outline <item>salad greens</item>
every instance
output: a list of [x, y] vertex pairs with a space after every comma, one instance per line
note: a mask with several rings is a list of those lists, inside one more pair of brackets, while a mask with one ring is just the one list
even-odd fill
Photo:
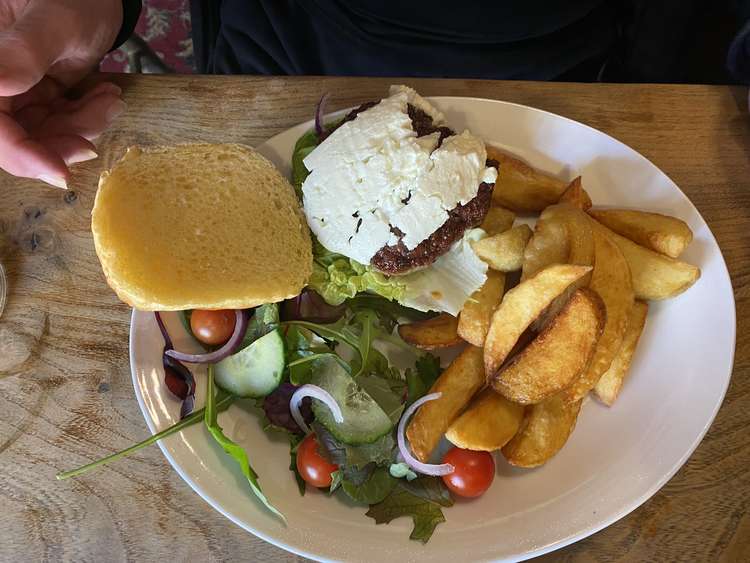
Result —
[[217, 421], [216, 392], [214, 382], [214, 365], [208, 364], [206, 404], [204, 408], [204, 420], [207, 428], [214, 439], [223, 449], [226, 453], [236, 461], [256, 497], [273, 513], [286, 522], [285, 517], [269, 501], [262, 491], [258, 481], [258, 476], [250, 465], [247, 455], [243, 448], [226, 436]]
[[366, 515], [374, 519], [377, 524], [388, 523], [397, 518], [405, 516], [411, 517], [414, 525], [410, 538], [425, 543], [429, 540], [436, 526], [446, 520], [440, 507], [450, 507], [453, 503], [449, 493], [440, 479], [421, 477], [412, 481], [400, 480], [397, 485], [384, 500], [371, 506]]

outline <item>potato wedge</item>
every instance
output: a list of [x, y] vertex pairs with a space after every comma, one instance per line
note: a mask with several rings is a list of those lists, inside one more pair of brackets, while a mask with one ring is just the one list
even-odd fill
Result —
[[693, 233], [685, 222], [674, 217], [650, 212], [620, 209], [609, 209], [607, 210], [591, 210], [590, 215], [614, 232], [629, 239], [634, 242], [655, 251], [673, 258], [679, 257], [693, 239]]
[[[562, 203], [548, 207], [544, 210], [536, 224], [533, 236], [525, 248], [522, 279], [526, 279], [541, 269], [555, 263], [565, 263], [591, 266], [594, 262], [594, 246], [591, 223], [589, 218], [584, 212], [568, 203]], [[588, 284], [589, 278], [585, 278], [584, 285]]]
[[644, 300], [660, 300], [676, 296], [689, 288], [700, 278], [701, 272], [699, 268], [691, 264], [674, 259], [655, 252], [613, 232], [594, 220], [594, 229], [607, 233], [622, 252], [630, 268], [634, 292], [637, 299]]
[[592, 200], [582, 185], [581, 177], [579, 176], [572, 181], [561, 196], [558, 203], [567, 203], [581, 210], [586, 211], [592, 207]]
[[471, 242], [474, 252], [493, 269], [505, 272], [520, 270], [523, 264], [524, 250], [533, 232], [527, 224], [522, 224], [502, 233]]
[[524, 407], [510, 401], [489, 388], [481, 392], [465, 411], [452, 423], [446, 432], [446, 438], [457, 447], [473, 450], [484, 451], [492, 451], [502, 448], [519, 430], [524, 414]]
[[[525, 250], [522, 278], [552, 263], [566, 263], [589, 266], [594, 264], [594, 245], [590, 217], [584, 212], [568, 203], [561, 203], [545, 209], [536, 225], [534, 235]], [[532, 325], [532, 329], [539, 332], [556, 316], [571, 296], [578, 288], [588, 286], [592, 275], [588, 274], [570, 286], [566, 292], [556, 299]]]
[[502, 449], [502, 453], [511, 465], [522, 467], [535, 467], [543, 464], [553, 457], [566, 443], [575, 426], [582, 402], [567, 403], [557, 394], [540, 403], [527, 407], [520, 431]]
[[492, 236], [508, 230], [511, 228], [515, 219], [515, 213], [500, 206], [492, 205], [488, 211], [483, 221], [480, 226], [489, 236]]
[[542, 269], [553, 264], [567, 264], [570, 251], [567, 228], [559, 218], [553, 218], [543, 212], [537, 221], [533, 234], [524, 251], [521, 280], [526, 280]]
[[560, 295], [572, 284], [590, 272], [591, 266], [563, 265], [553, 265], [539, 272], [509, 291], [493, 314], [484, 347], [484, 363], [487, 376], [492, 376], [503, 363], [521, 335], [529, 326], [550, 304], [554, 299]]
[[446, 313], [443, 313], [432, 318], [427, 319], [406, 324], [399, 325], [398, 330], [399, 334], [404, 341], [417, 347], [426, 350], [431, 350], [453, 346], [461, 343], [462, 340], [457, 331], [458, 325], [458, 318]]
[[597, 383], [602, 375], [609, 367], [621, 346], [627, 326], [628, 317], [634, 301], [634, 297], [629, 268], [621, 251], [607, 235], [596, 228], [594, 232], [595, 250], [595, 264], [590, 287], [600, 295], [606, 307], [606, 321], [602, 335], [597, 344], [593, 355], [583, 374], [569, 387], [561, 392], [566, 402], [576, 402], [582, 399]]
[[430, 389], [430, 393], [441, 392], [442, 396], [438, 399], [427, 403], [421, 406], [408, 425], [406, 433], [415, 456], [425, 463], [447, 429], [473, 397], [485, 384], [482, 349], [468, 345], [440, 376]]
[[641, 334], [645, 325], [648, 309], [648, 303], [636, 300], [630, 312], [627, 329], [620, 348], [607, 371], [602, 375], [594, 389], [596, 397], [610, 407], [617, 398], [628, 371]]
[[487, 279], [482, 287], [473, 293], [464, 305], [459, 315], [457, 333], [464, 340], [475, 346], [482, 347], [489, 329], [490, 321], [493, 313], [501, 301], [505, 285], [505, 274], [496, 270], [488, 269], [487, 274]]
[[604, 327], [606, 316], [605, 306], [598, 294], [588, 289], [578, 289], [561, 311], [527, 347], [514, 357], [492, 378], [491, 386], [509, 400], [522, 404], [538, 403], [566, 388], [579, 377], [588, 364]]
[[498, 175], [493, 192], [493, 201], [497, 204], [516, 212], [537, 212], [552, 204], [556, 203], [567, 187], [567, 183], [535, 169], [521, 160], [510, 155], [493, 146], [487, 145], [487, 158], [499, 161]]

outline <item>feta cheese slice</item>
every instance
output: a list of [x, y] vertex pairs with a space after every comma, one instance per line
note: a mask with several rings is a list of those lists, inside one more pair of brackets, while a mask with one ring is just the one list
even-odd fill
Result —
[[428, 268], [399, 277], [406, 285], [405, 295], [399, 302], [404, 305], [422, 311], [443, 311], [457, 317], [467, 299], [484, 284], [487, 278], [487, 264], [478, 257], [471, 246], [471, 241], [479, 240], [487, 234], [481, 229], [471, 229], [465, 233], [463, 237], [455, 243], [447, 253], [440, 257]]
[[448, 219], [448, 211], [476, 197], [480, 182], [496, 173], [494, 169], [485, 167], [486, 153], [483, 142], [468, 132], [446, 138], [438, 149], [439, 133], [417, 138], [408, 115], [408, 104], [413, 104], [432, 116], [436, 124], [444, 122], [444, 116], [413, 90], [405, 86], [391, 88], [392, 95], [338, 128], [304, 159], [305, 166], [311, 171], [302, 186], [304, 210], [312, 231], [326, 248], [368, 265], [380, 248], [398, 243], [399, 238], [394, 232], [397, 228], [403, 235], [402, 240], [410, 251], [426, 239]]

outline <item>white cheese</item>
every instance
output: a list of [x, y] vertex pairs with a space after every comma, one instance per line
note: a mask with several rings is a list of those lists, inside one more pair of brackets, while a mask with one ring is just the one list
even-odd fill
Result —
[[391, 85], [389, 91], [389, 95], [393, 96], [395, 94], [402, 92], [407, 94], [408, 103], [423, 111], [433, 119], [433, 123], [438, 126], [445, 125], [446, 121], [445, 116], [412, 88], [405, 85]]
[[430, 114], [439, 123], [445, 122], [443, 115], [409, 87], [392, 88], [393, 94], [338, 128], [303, 160], [311, 172], [302, 185], [304, 210], [312, 231], [328, 250], [342, 254], [367, 265], [380, 248], [399, 242], [391, 227], [398, 228], [404, 235], [402, 240], [408, 249], [413, 249], [439, 228], [448, 218], [448, 211], [475, 198], [480, 181], [494, 181], [496, 169], [485, 167], [486, 153], [483, 142], [468, 132], [446, 138], [436, 150], [439, 134], [433, 134], [417, 138], [408, 115], [407, 104], [411, 103]]
[[466, 232], [463, 238], [456, 242], [447, 253], [438, 258], [429, 268], [405, 275], [400, 278], [406, 285], [406, 293], [400, 301], [403, 305], [423, 311], [443, 311], [456, 316], [472, 293], [480, 288], [486, 281], [487, 264], [476, 255], [470, 244], [472, 240], [479, 240], [487, 234], [482, 229], [473, 229]]

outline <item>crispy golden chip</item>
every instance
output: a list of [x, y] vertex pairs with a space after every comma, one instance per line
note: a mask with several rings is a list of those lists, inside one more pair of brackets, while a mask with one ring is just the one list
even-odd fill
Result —
[[490, 269], [487, 272], [487, 279], [481, 288], [473, 293], [464, 305], [459, 315], [457, 332], [460, 337], [474, 346], [483, 347], [492, 315], [501, 300], [505, 284], [505, 273]]
[[[525, 249], [522, 279], [526, 279], [530, 275], [542, 268], [554, 263], [565, 263], [590, 266], [594, 264], [594, 245], [591, 224], [591, 220], [586, 213], [568, 203], [561, 203], [545, 209], [536, 225], [534, 235]], [[592, 275], [588, 274], [569, 287], [567, 291], [557, 298], [532, 325], [532, 329], [539, 332], [556, 316], [571, 296], [578, 288], [588, 286]]]
[[408, 425], [406, 434], [415, 456], [423, 462], [427, 461], [448, 427], [485, 383], [485, 379], [482, 358], [482, 349], [468, 345], [440, 376], [431, 388], [430, 393], [441, 392], [442, 396], [421, 406]]
[[457, 331], [458, 325], [458, 318], [446, 313], [443, 313], [432, 318], [411, 323], [399, 325], [398, 330], [399, 334], [404, 341], [421, 349], [430, 350], [448, 347], [460, 344], [462, 340]]
[[515, 212], [537, 212], [552, 204], [556, 203], [567, 187], [567, 183], [535, 169], [524, 162], [492, 146], [487, 145], [487, 158], [499, 161], [498, 175], [493, 192], [493, 201]]
[[560, 295], [572, 284], [584, 276], [592, 269], [588, 266], [566, 265], [553, 265], [539, 272], [532, 277], [521, 283], [506, 294], [493, 315], [485, 342], [484, 360], [487, 377], [492, 376], [505, 360], [520, 336], [539, 315]]
[[674, 217], [650, 212], [620, 209], [609, 209], [607, 210], [591, 210], [589, 214], [602, 224], [618, 234], [625, 237], [638, 244], [655, 251], [676, 259], [692, 241], [693, 233], [685, 222]]
[[582, 399], [597, 383], [604, 372], [608, 369], [620, 347], [627, 327], [628, 317], [634, 301], [634, 297], [629, 269], [624, 257], [619, 249], [605, 233], [596, 228], [594, 232], [595, 250], [595, 264], [590, 287], [600, 295], [606, 307], [606, 321], [602, 335], [597, 344], [593, 355], [583, 374], [569, 387], [561, 393], [567, 402], [576, 402]]
[[[548, 207], [544, 210], [536, 224], [533, 236], [525, 248], [522, 279], [526, 279], [541, 269], [555, 263], [565, 263], [590, 266], [594, 264], [594, 246], [591, 223], [587, 214], [567, 203], [562, 203]], [[584, 285], [588, 284], [589, 278], [585, 278]]]
[[524, 415], [524, 406], [509, 401], [489, 388], [481, 392], [465, 411], [452, 423], [446, 432], [446, 438], [457, 447], [473, 450], [484, 451], [493, 451], [501, 448], [517, 433]]
[[582, 185], [581, 177], [579, 176], [572, 181], [561, 196], [559, 200], [560, 203], [567, 203], [581, 210], [586, 211], [592, 207], [592, 200]]
[[594, 220], [594, 229], [607, 233], [622, 252], [629, 266], [631, 272], [633, 288], [637, 299], [644, 300], [658, 300], [673, 297], [683, 292], [693, 285], [700, 278], [701, 272], [699, 267], [657, 253], [613, 232]]
[[491, 383], [493, 388], [510, 400], [522, 404], [538, 403], [566, 388], [578, 378], [587, 365], [602, 332], [606, 316], [604, 304], [598, 294], [588, 289], [578, 289], [561, 311], [529, 345], [517, 355], [494, 376]]
[[644, 327], [648, 310], [648, 304], [637, 300], [630, 311], [628, 325], [621, 347], [608, 369], [599, 380], [594, 390], [596, 395], [601, 401], [609, 406], [613, 404], [617, 397], [627, 374], [639, 339]]
[[480, 226], [489, 236], [495, 235], [508, 230], [511, 228], [515, 219], [515, 213], [500, 206], [493, 205], [488, 211], [483, 221]]
[[575, 426], [582, 402], [567, 403], [557, 394], [540, 403], [527, 407], [521, 428], [511, 441], [502, 448], [502, 453], [510, 464], [521, 467], [535, 467], [543, 464], [551, 458], [564, 446]]
[[479, 258], [486, 262], [493, 269], [505, 272], [520, 270], [523, 264], [524, 250], [532, 234], [531, 228], [527, 224], [522, 224], [502, 233], [476, 241], [472, 241], [472, 247]]

